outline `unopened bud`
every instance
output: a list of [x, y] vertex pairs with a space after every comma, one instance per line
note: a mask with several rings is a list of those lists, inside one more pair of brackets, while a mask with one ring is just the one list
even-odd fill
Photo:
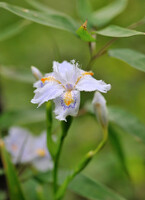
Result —
[[41, 73], [36, 67], [32, 66], [31, 65], [31, 69], [32, 73], [36, 79], [36, 80], [40, 80], [42, 78], [42, 74]]
[[93, 103], [92, 101], [93, 104], [96, 116], [102, 127], [104, 128], [108, 126], [108, 112], [106, 104], [106, 101], [104, 97], [101, 93], [97, 92], [96, 91], [93, 99]]

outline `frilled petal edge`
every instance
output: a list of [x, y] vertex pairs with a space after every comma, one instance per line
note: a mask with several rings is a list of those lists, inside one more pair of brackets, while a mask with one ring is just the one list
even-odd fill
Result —
[[105, 93], [111, 89], [111, 85], [110, 84], [106, 84], [105, 82], [101, 80], [97, 80], [90, 75], [85, 75], [87, 76], [84, 76], [81, 78], [80, 79], [76, 85], [75, 88], [80, 91], [99, 91]]

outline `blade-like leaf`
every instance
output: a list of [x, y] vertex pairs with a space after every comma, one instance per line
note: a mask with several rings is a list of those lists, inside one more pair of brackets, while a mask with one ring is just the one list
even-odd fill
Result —
[[135, 116], [124, 110], [120, 108], [116, 107], [112, 107], [114, 106], [110, 107], [109, 108], [109, 118], [111, 122], [113, 122], [123, 129], [125, 132], [129, 133], [134, 136], [138, 138], [144, 142], [145, 144], [145, 125], [140, 122]]
[[11, 25], [6, 28], [4, 28], [4, 29], [0, 31], [0, 41], [3, 41], [12, 37], [18, 34], [24, 30], [31, 22], [30, 21], [22, 20], [18, 22]]
[[94, 26], [102, 27], [103, 26], [110, 22], [110, 21], [118, 15], [126, 8], [128, 1], [129, 0], [115, 0], [114, 2], [99, 10], [93, 13], [91, 17], [91, 21]]
[[92, 12], [91, 3], [90, 5], [90, 0], [77, 0], [77, 7], [78, 13], [80, 17], [83, 21], [88, 20], [89, 20], [90, 16]]
[[136, 69], [140, 70], [141, 71], [145, 72], [145, 55], [139, 52], [129, 49], [111, 49], [113, 50], [109, 50], [109, 55], [112, 57], [116, 58], [125, 62], [130, 65]]
[[127, 166], [125, 157], [122, 147], [118, 133], [117, 127], [116, 129], [113, 125], [114, 124], [109, 124], [109, 139], [114, 150], [114, 151], [118, 157], [119, 160], [122, 167], [122, 168], [129, 178], [130, 178], [130, 177]]
[[41, 122], [45, 120], [45, 113], [44, 111], [39, 109], [40, 110], [32, 110], [34, 111], [26, 110], [15, 111], [7, 112], [3, 113], [5, 114], [0, 115], [0, 128], [2, 129], [7, 128], [14, 125], [22, 125], [34, 123], [39, 122]]
[[106, 36], [109, 37], [127, 37], [139, 35], [144, 35], [145, 37], [145, 33], [129, 29], [121, 27], [115, 25], [111, 25], [101, 30], [94, 32], [100, 35]]
[[47, 15], [47, 13], [50, 14], [54, 14], [61, 15], [65, 16], [69, 18], [69, 16], [65, 14], [60, 12], [48, 7], [48, 6], [43, 4], [39, 1], [38, 0], [34, 0], [28, 1], [30, 0], [25, 0], [26, 2], [34, 8], [40, 11], [42, 11], [46, 13]]
[[0, 2], [0, 7], [5, 9], [21, 17], [37, 23], [51, 27], [60, 29], [75, 33], [75, 31], [77, 28], [76, 22], [74, 22], [74, 20], [69, 17], [65, 15], [54, 13], [51, 12], [46, 14], [47, 13], [44, 13], [27, 9], [20, 7], [9, 4], [4, 2]]
[[[75, 193], [80, 195], [91, 200], [124, 200], [126, 199], [117, 194], [115, 192], [108, 188], [104, 185], [84, 175], [80, 174], [69, 184], [68, 188]], [[52, 176], [51, 172], [47, 173], [46, 173], [38, 175], [35, 177], [38, 181], [49, 183], [47, 182], [52, 182]], [[59, 175], [59, 185], [60, 183], [61, 185], [65, 178], [69, 173], [68, 171], [61, 171], [61, 172]]]
[[35, 80], [31, 72], [26, 70], [22, 70], [16, 69], [9, 67], [0, 66], [0, 75], [4, 77], [9, 79], [18, 81], [26, 83], [30, 83], [32, 84]]
[[83, 175], [79, 175], [70, 183], [69, 188], [71, 190], [77, 194], [81, 195], [82, 196], [91, 200], [113, 200], [124, 200], [126, 199], [122, 197], [111, 190], [102, 184], [95, 181], [94, 180], [87, 177]]
[[5, 173], [7, 180], [9, 191], [9, 196], [10, 200], [25, 200], [25, 198], [22, 191], [20, 183], [18, 179], [17, 174], [13, 165], [10, 160], [9, 156], [6, 150], [5, 149], [4, 145], [2, 141], [0, 141], [1, 142], [0, 147], [2, 159], [3, 164], [5, 172]]

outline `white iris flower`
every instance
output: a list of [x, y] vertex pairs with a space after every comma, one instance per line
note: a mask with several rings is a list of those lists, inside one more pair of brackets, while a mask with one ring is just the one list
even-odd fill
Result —
[[105, 93], [109, 90], [110, 90], [111, 86], [110, 84], [107, 84], [101, 80], [96, 80], [96, 79], [91, 76], [93, 76], [93, 72], [88, 72], [78, 68], [78, 64], [77, 62], [76, 64], [74, 60], [70, 62], [70, 63], [66, 61], [59, 63], [54, 61], [53, 64], [53, 72], [47, 74], [33, 85], [38, 89], [34, 90], [35, 95], [31, 102], [35, 104], [38, 104], [38, 107], [42, 105], [43, 103], [48, 101], [50, 100], [54, 100], [55, 106], [55, 110], [56, 118], [59, 120], [66, 120], [67, 115], [76, 116], [78, 112], [80, 103], [80, 91], [88, 91], [86, 92], [95, 91], [99, 91]]
[[52, 169], [53, 165], [53, 163], [50, 155], [47, 149], [46, 142], [46, 133], [44, 132], [39, 136], [33, 136], [28, 130], [18, 127], [11, 127], [9, 131], [9, 135], [4, 138], [4, 141], [6, 148], [11, 155], [12, 157], [12, 162], [15, 164], [21, 163], [24, 164], [30, 163], [36, 168], [41, 171], [45, 171], [49, 169]]

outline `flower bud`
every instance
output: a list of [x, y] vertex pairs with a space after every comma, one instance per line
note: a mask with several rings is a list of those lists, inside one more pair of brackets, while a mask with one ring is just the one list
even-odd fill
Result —
[[93, 104], [95, 113], [98, 120], [103, 128], [106, 128], [108, 125], [108, 112], [106, 104], [106, 101], [104, 97], [101, 93], [97, 92], [96, 91], [92, 102]]
[[40, 80], [42, 78], [42, 74], [41, 73], [36, 67], [32, 66], [31, 65], [31, 69], [32, 73], [36, 79], [36, 80]]

